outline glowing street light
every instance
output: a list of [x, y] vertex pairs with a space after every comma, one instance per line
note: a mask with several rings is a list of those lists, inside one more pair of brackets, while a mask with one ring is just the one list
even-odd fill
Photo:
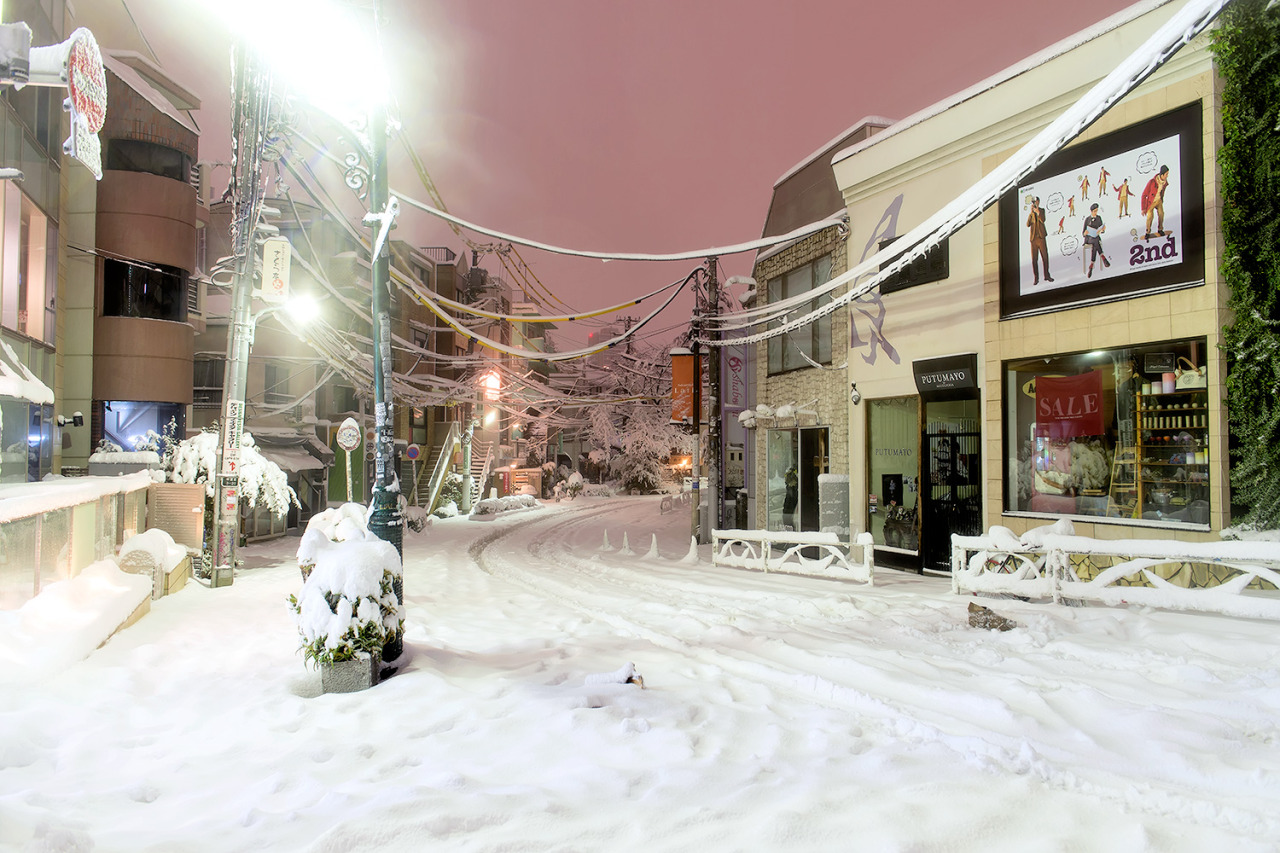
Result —
[[[371, 263], [375, 429], [375, 478], [369, 507], [369, 530], [392, 545], [402, 557], [403, 521], [399, 506], [399, 487], [394, 469], [393, 403], [390, 381], [393, 371], [390, 314], [391, 297], [389, 235], [399, 205], [390, 199], [387, 169], [387, 111], [388, 77], [380, 61], [381, 51], [376, 40], [381, 0], [372, 1], [372, 18], [367, 18], [368, 7], [358, 10], [349, 5], [313, 0], [219, 0], [219, 6], [252, 46], [249, 59], [244, 60], [256, 73], [251, 82], [248, 73], [238, 76], [237, 83], [252, 92], [238, 88], [233, 110], [238, 117], [253, 112], [245, 105], [257, 103], [264, 115], [270, 113], [270, 98], [261, 91], [277, 78], [310, 104], [352, 125], [351, 117], [360, 115], [368, 117], [367, 138], [360, 145], [369, 165], [366, 173], [357, 164], [348, 171], [346, 183], [356, 189], [368, 184], [366, 224], [371, 230]], [[396, 660], [404, 649], [399, 634], [384, 646], [382, 660]], [[244, 172], [256, 178], [248, 188], [251, 210], [259, 203], [257, 173], [260, 163]], [[261, 159], [262, 147], [236, 154]], [[258, 128], [255, 144], [267, 136], [265, 127]], [[396, 596], [403, 603], [403, 590], [397, 580]], [[239, 289], [245, 289], [243, 275], [235, 280]], [[271, 64], [270, 73], [259, 67], [263, 61]], [[255, 26], [243, 29], [243, 21], [255, 21]]]

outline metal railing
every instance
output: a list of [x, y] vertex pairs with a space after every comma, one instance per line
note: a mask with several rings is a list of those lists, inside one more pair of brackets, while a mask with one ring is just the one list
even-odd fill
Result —
[[[874, 543], [870, 534], [860, 534], [854, 543], [843, 542], [837, 534], [829, 532], [750, 530], [713, 530], [713, 564], [717, 566], [734, 566], [761, 570], [765, 572], [781, 570], [846, 577], [871, 585], [874, 581]], [[851, 560], [854, 547], [861, 548], [861, 563]], [[806, 549], [817, 553], [817, 557], [805, 556]], [[774, 553], [779, 546], [782, 553]]]

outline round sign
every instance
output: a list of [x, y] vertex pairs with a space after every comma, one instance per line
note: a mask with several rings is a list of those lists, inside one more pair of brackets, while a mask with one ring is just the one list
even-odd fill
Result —
[[107, 104], [107, 91], [104, 67], [96, 40], [88, 29], [81, 28], [72, 33], [70, 50], [67, 63], [68, 77], [68, 88], [73, 107], [78, 115], [83, 116], [89, 133], [97, 133], [104, 126]]
[[353, 418], [346, 418], [339, 427], [336, 434], [336, 440], [339, 447], [345, 451], [350, 452], [360, 445], [361, 431], [359, 426]]
[[406, 450], [405, 454], [406, 458], [412, 461], [416, 461], [421, 455], [421, 449], [419, 445], [415, 443], [416, 444], [410, 444]]

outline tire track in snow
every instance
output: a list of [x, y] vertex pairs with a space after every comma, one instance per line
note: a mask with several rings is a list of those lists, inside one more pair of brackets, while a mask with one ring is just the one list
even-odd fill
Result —
[[[856, 603], [849, 603], [850, 613], [827, 612], [815, 607], [812, 616], [782, 611], [779, 606], [798, 611], [813, 603], [776, 593], [734, 594], [734, 598], [693, 589], [697, 577], [675, 584], [631, 568], [579, 556], [566, 545], [571, 531], [598, 525], [601, 517], [627, 508], [635, 502], [618, 500], [616, 504], [591, 509], [568, 508], [515, 521], [474, 541], [467, 552], [479, 568], [611, 626], [615, 630], [690, 660], [693, 664], [715, 666], [734, 676], [793, 699], [859, 715], [855, 723], [881, 742], [940, 743], [970, 765], [999, 767], [1005, 772], [1032, 776], [1047, 786], [1060, 791], [1121, 802], [1144, 814], [1265, 837], [1280, 833], [1280, 824], [1265, 809], [1219, 803], [1209, 809], [1177, 780], [1153, 780], [1120, 756], [1112, 770], [1089, 763], [1096, 755], [1078, 755], [1047, 737], [1040, 745], [1061, 748], [1039, 754], [1024, 734], [1016, 710], [998, 696], [1015, 689], [1036, 698], [1062, 690], [1079, 695], [1080, 684], [1040, 674], [1033, 686], [1024, 673], [985, 672], [982, 692], [967, 693], [963, 705], [978, 710], [960, 718], [946, 700], [955, 698], [953, 691], [913, 683], [918, 701], [908, 705], [898, 700], [907, 688], [886, 668], [850, 658], [843, 662], [840, 682], [829, 679], [833, 659], [810, 650], [775, 642], [769, 656], [693, 643], [669, 631], [675, 614], [699, 624], [704, 631], [731, 628], [740, 620], [771, 620], [812, 632], [820, 624], [869, 617]], [[912, 653], [928, 657], [925, 666], [955, 668], [955, 661], [922, 648]], [[514, 552], [523, 548], [520, 561], [498, 558], [499, 550], [508, 539]], [[883, 696], [859, 688], [852, 682], [869, 682], [882, 688]], [[920, 646], [943, 639], [937, 635], [914, 637]], [[657, 608], [663, 611], [647, 624], [643, 617]], [[822, 672], [805, 672], [805, 664], [815, 664]], [[991, 726], [1008, 723], [1009, 733]]]

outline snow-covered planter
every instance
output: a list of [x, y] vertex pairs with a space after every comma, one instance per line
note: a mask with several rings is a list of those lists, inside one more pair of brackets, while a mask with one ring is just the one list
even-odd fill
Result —
[[[314, 516], [299, 546], [298, 559], [306, 580], [299, 594], [288, 599], [300, 632], [301, 648], [306, 659], [321, 669], [325, 692], [346, 692], [376, 684], [382, 647], [393, 637], [403, 632], [403, 606], [398, 603], [395, 589], [401, 578], [401, 562], [395, 546], [374, 536], [367, 528], [362, 505], [347, 504]], [[355, 660], [359, 663], [338, 668], [334, 666]], [[372, 673], [369, 679], [361, 677], [364, 672]]]

